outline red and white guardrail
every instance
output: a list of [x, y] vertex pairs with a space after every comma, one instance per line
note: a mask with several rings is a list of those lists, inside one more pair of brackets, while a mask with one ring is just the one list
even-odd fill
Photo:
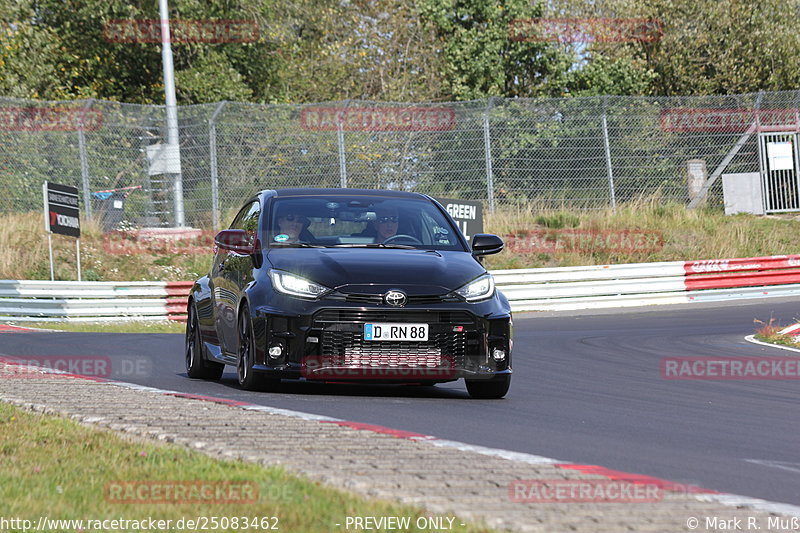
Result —
[[[498, 288], [507, 296], [514, 311], [569, 310], [734, 300], [739, 299], [800, 295], [800, 254], [767, 257], [550, 268], [499, 270], [492, 271]], [[0, 280], [0, 320], [23, 321], [75, 320], [79, 321], [160, 319], [185, 320], [187, 299], [192, 282], [88, 282], [16, 280]]]
[[194, 282], [97, 282], [18, 280], [0, 280], [0, 320], [19, 321], [58, 321], [62, 320], [79, 321], [156, 320], [185, 320], [189, 290]]
[[557, 310], [569, 310], [683, 303], [722, 301], [753, 298], [800, 295], [800, 255], [782, 255], [765, 257], [611, 265], [493, 271], [498, 288], [508, 297], [514, 311]]

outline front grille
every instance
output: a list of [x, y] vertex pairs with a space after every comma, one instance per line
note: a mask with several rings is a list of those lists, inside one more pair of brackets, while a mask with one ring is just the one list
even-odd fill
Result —
[[321, 344], [323, 357], [332, 365], [363, 368], [378, 367], [403, 367], [436, 368], [446, 362], [458, 364], [463, 358], [465, 350], [465, 333], [433, 333], [429, 335], [429, 341], [422, 342], [363, 341], [363, 331], [340, 331], [331, 329], [323, 331]]
[[435, 323], [457, 325], [474, 325], [474, 317], [467, 311], [434, 311], [399, 309], [366, 310], [354, 309], [329, 309], [321, 311], [315, 315], [314, 322], [322, 327], [331, 323], [354, 323], [377, 322], [412, 322], [417, 323], [422, 322], [430, 324]]
[[[327, 299], [338, 300], [342, 300], [351, 303], [357, 303], [373, 305], [386, 305], [382, 294], [338, 293], [334, 293], [326, 296]], [[461, 301], [458, 297], [448, 294], [446, 295], [424, 295], [408, 296], [407, 305], [428, 305], [442, 303], [449, 303]]]
[[[442, 366], [461, 368], [464, 363], [468, 345], [473, 352], [477, 347], [478, 341], [475, 319], [469, 312], [458, 311], [326, 309], [315, 314], [312, 328], [320, 331], [319, 353], [330, 365], [357, 368], [389, 367], [394, 368], [434, 368]], [[429, 324], [429, 340], [424, 342], [406, 341], [364, 341], [363, 336], [364, 322], [425, 323]], [[454, 331], [454, 326], [460, 326], [461, 331]]]

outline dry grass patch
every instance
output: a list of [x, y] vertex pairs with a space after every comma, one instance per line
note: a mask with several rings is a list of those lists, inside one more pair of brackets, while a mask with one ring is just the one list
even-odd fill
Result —
[[[610, 209], [590, 211], [546, 210], [534, 204], [527, 206], [505, 206], [485, 218], [485, 231], [497, 234], [505, 238], [531, 231], [556, 235], [560, 232], [579, 232], [583, 235], [607, 232], [657, 232], [662, 239], [658, 247], [615, 249], [594, 245], [558, 250], [536, 249], [514, 253], [510, 246], [501, 254], [487, 257], [486, 264], [489, 269], [543, 267], [749, 257], [793, 253], [796, 249], [796, 236], [800, 227], [800, 220], [792, 215], [759, 217], [750, 215], [725, 216], [721, 210], [712, 208], [690, 210], [679, 204], [665, 203], [658, 195], [626, 203], [615, 210]], [[206, 252], [180, 253], [142, 247], [135, 253], [110, 253], [106, 238], [97, 225], [82, 220], [82, 259], [84, 279], [102, 281], [158, 280], [167, 281], [193, 280], [207, 273], [211, 262], [211, 246]], [[40, 212], [0, 215], [0, 279], [49, 279], [47, 241]], [[76, 278], [75, 242], [72, 238], [53, 236], [57, 279], [71, 280]]]
[[800, 220], [793, 216], [775, 216], [761, 217], [749, 215], [728, 216], [716, 209], [702, 209], [690, 210], [679, 204], [664, 204], [657, 197], [627, 203], [616, 210], [609, 209], [583, 212], [540, 211], [529, 208], [516, 208], [504, 209], [486, 217], [486, 231], [506, 238], [527, 231], [598, 232], [658, 232], [664, 243], [656, 249], [636, 249], [616, 250], [590, 246], [555, 253], [545, 250], [514, 254], [506, 252], [486, 258], [487, 268], [523, 268], [709, 259], [748, 257], [793, 253], [796, 249], [796, 235], [800, 227]]
[[[182, 281], [195, 279], [206, 273], [211, 263], [211, 249], [209, 245], [207, 253], [181, 253], [167, 252], [142, 245], [133, 252], [113, 253], [116, 248], [103, 233], [100, 225], [81, 219], [81, 249], [82, 279], [90, 281]], [[40, 212], [0, 214], [0, 279], [50, 279], [47, 237]], [[76, 243], [74, 238], [57, 235], [52, 235], [55, 279], [60, 280], [77, 280]]]

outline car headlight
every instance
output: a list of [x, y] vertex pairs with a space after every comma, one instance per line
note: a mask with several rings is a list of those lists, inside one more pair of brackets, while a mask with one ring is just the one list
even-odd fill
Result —
[[470, 302], [477, 301], [489, 298], [494, 295], [495, 287], [494, 280], [492, 274], [486, 273], [456, 290], [455, 292]]
[[330, 291], [330, 289], [326, 287], [290, 273], [271, 269], [269, 273], [272, 280], [274, 288], [279, 292], [293, 296], [304, 298], [316, 298]]

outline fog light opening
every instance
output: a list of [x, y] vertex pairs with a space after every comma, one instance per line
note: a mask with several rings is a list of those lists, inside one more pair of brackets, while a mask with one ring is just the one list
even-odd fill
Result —
[[284, 347], [280, 344], [276, 344], [269, 347], [268, 354], [270, 358], [276, 360], [280, 359], [283, 355], [284, 351]]
[[494, 348], [492, 352], [492, 356], [495, 361], [501, 361], [505, 360], [506, 356], [506, 351], [498, 348]]

